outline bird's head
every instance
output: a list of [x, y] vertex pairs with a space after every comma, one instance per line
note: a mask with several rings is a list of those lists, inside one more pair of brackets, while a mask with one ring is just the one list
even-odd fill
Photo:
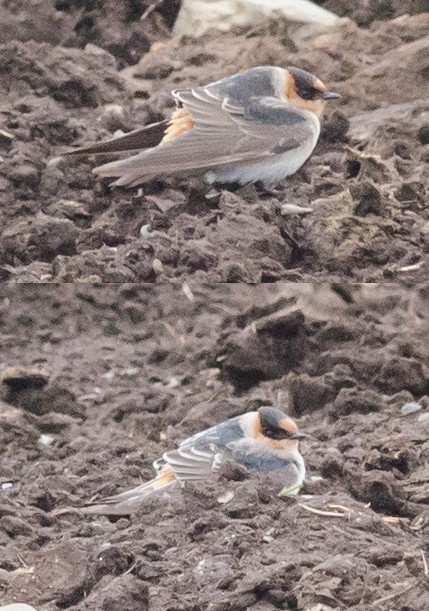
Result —
[[319, 116], [322, 112], [324, 107], [325, 101], [340, 98], [340, 94], [334, 92], [328, 91], [322, 81], [312, 74], [304, 70], [295, 67], [289, 66], [286, 71], [286, 87], [285, 96], [288, 101], [306, 110], [312, 111]]
[[292, 419], [279, 409], [269, 406], [263, 406], [258, 409], [260, 428], [260, 432], [272, 447], [294, 450], [298, 448], [298, 443], [300, 439], [307, 437], [304, 433], [299, 432], [297, 425]]

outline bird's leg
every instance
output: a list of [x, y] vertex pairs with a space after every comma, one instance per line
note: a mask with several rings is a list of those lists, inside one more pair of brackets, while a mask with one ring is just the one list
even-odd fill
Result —
[[260, 196], [277, 196], [281, 194], [281, 190], [280, 192], [276, 187], [277, 183], [276, 182], [268, 181], [258, 181], [262, 185], [262, 189], [258, 191]]

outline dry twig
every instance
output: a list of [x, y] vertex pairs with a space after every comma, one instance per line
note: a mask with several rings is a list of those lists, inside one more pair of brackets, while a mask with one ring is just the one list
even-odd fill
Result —
[[337, 512], [320, 510], [309, 506], [303, 503], [298, 503], [298, 505], [308, 511], [316, 514], [319, 515], [330, 517], [344, 517], [350, 514], [348, 513], [341, 513]]
[[[329, 511], [321, 510], [307, 505], [303, 503], [299, 503], [297, 504], [306, 510], [319, 515], [330, 517], [346, 517], [350, 518], [354, 510], [345, 506], [337, 504], [328, 504], [328, 507], [334, 509], [341, 509], [343, 512]], [[396, 516], [381, 516], [382, 521], [388, 524], [399, 524], [404, 520]], [[363, 507], [368, 509], [368, 505]]]
[[429, 573], [428, 566], [425, 555], [423, 550], [420, 550], [420, 551], [422, 558], [424, 570], [424, 575], [427, 576], [428, 576]]
[[144, 21], [157, 7], [162, 4], [163, 0], [154, 0], [147, 8], [142, 15], [140, 19], [142, 21]]
[[397, 597], [398, 596], [404, 594], [413, 588], [416, 584], [417, 583], [413, 582], [404, 589], [398, 591], [394, 593], [376, 600], [371, 605], [378, 608], [380, 604]]

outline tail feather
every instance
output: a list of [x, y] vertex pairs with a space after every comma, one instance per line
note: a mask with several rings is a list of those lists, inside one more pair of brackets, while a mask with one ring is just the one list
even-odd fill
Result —
[[155, 478], [139, 486], [132, 489], [113, 496], [102, 499], [98, 501], [88, 503], [81, 509], [84, 513], [91, 514], [124, 516], [132, 513], [141, 505], [144, 498], [155, 492], [168, 487], [177, 481], [170, 466], [165, 466], [158, 474]]
[[168, 124], [168, 120], [164, 120], [135, 130], [128, 133], [123, 136], [114, 139], [66, 152], [61, 156], [67, 156], [89, 154], [111, 154], [125, 152], [132, 152], [139, 151], [157, 146], [163, 138]]

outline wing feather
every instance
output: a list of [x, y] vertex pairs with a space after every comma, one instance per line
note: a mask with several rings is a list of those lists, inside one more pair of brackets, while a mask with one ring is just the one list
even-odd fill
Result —
[[202, 451], [192, 447], [167, 452], [162, 456], [166, 462], [172, 469], [177, 480], [182, 482], [187, 481], [192, 481], [203, 480], [210, 476], [215, 471], [219, 469], [220, 465], [218, 448], [213, 446]]
[[230, 454], [228, 446], [231, 442], [238, 442], [245, 437], [241, 422], [241, 417], [239, 416], [203, 431], [183, 441], [177, 450], [169, 451], [163, 455], [163, 459], [172, 469], [176, 478], [181, 482], [202, 480], [206, 479], [220, 468], [223, 459]]

